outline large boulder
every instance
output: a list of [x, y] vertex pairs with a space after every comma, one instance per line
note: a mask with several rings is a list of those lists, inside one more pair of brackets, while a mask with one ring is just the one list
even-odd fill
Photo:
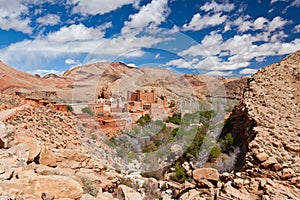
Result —
[[76, 199], [80, 199], [83, 193], [83, 190], [80, 184], [76, 181], [66, 176], [48, 175], [50, 176], [42, 176], [31, 181], [30, 184], [35, 190], [35, 192], [36, 196], [41, 197], [43, 193], [51, 194], [56, 198], [54, 199], [65, 198]]
[[201, 182], [202, 179], [204, 179], [212, 181], [219, 181], [219, 173], [216, 169], [212, 168], [200, 168], [193, 171], [193, 179], [197, 182]]
[[83, 190], [80, 184], [76, 181], [69, 177], [65, 176], [50, 175], [46, 176], [38, 176], [34, 175], [29, 178], [27, 175], [31, 176], [29, 172], [26, 176], [19, 177], [22, 179], [16, 179], [1, 181], [0, 186], [4, 191], [14, 190], [25, 195], [30, 195], [34, 197], [28, 199], [42, 199], [42, 195], [45, 199], [47, 197], [54, 196], [55, 199], [60, 199], [64, 198], [69, 199], [80, 199], [83, 193]]

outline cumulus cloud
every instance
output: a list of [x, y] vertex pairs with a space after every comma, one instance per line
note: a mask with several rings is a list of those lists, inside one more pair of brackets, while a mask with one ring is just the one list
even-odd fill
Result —
[[140, 9], [138, 13], [130, 15], [129, 17], [129, 21], [124, 21], [124, 26], [121, 31], [123, 34], [130, 33], [138, 33], [144, 29], [146, 27], [151, 31], [155, 30], [161, 23], [165, 21], [166, 17], [170, 14], [170, 10], [168, 6], [168, 0], [152, 0], [149, 4], [145, 5]]
[[73, 41], [77, 41], [96, 40], [101, 38], [105, 35], [104, 34], [100, 29], [94, 28], [89, 28], [83, 25], [84, 24], [80, 24], [76, 25], [74, 24], [72, 25], [67, 27], [65, 26], [59, 29], [61, 30], [54, 32], [53, 32], [48, 35], [47, 34], [47, 39], [49, 42], [62, 43]]
[[25, 33], [31, 33], [32, 29], [29, 24], [32, 22], [30, 21], [29, 17], [25, 17], [23, 16], [28, 14], [28, 9], [25, 5], [20, 2], [22, 1], [12, 1], [8, 2], [5, 0], [0, 0], [0, 28], [4, 30], [9, 30], [11, 29]]
[[74, 6], [72, 10], [73, 13], [78, 13], [84, 15], [92, 15], [103, 14], [108, 13], [119, 8], [120, 8], [125, 5], [132, 4], [136, 4], [140, 1], [134, 0], [113, 0], [115, 1], [107, 0], [101, 0], [101, 2], [98, 1], [100, 0], [67, 0], [67, 4], [70, 5]]
[[257, 72], [259, 70], [250, 68], [246, 68], [242, 70], [239, 72], [239, 73], [243, 75], [251, 75]]
[[39, 67], [46, 64], [50, 60], [66, 57], [72, 57], [82, 54], [87, 54], [89, 58], [92, 55], [96, 55], [97, 59], [113, 60], [121, 56], [126, 57], [135, 57], [144, 55], [142, 48], [148, 48], [161, 42], [166, 40], [166, 38], [158, 38], [150, 36], [140, 36], [138, 37], [130, 35], [129, 36], [123, 35], [113, 38], [103, 38], [104, 33], [101, 31], [101, 27], [96, 28], [88, 27], [82, 24], [77, 25], [74, 25], [61, 27], [58, 31], [52, 32], [47, 35], [31, 40], [25, 40], [11, 44], [4, 48], [0, 49], [0, 56], [3, 61], [9, 64], [18, 67], [21, 63], [26, 66]]
[[221, 24], [224, 23], [227, 18], [228, 17], [221, 14], [222, 13], [218, 13], [211, 15], [206, 15], [202, 16], [198, 13], [196, 14], [195, 14], [189, 23], [183, 25], [183, 30], [186, 30], [184, 31], [190, 30], [197, 31], [207, 27], [216, 26]]
[[218, 12], [230, 12], [230, 11], [234, 10], [235, 7], [234, 4], [229, 3], [221, 4], [216, 3], [218, 2], [213, 1], [211, 2], [206, 2], [202, 7], [201, 5], [200, 9], [207, 12], [209, 11]]
[[230, 30], [231, 28], [231, 26], [237, 26], [238, 31], [242, 33], [247, 31], [250, 30], [263, 30], [267, 32], [273, 32], [276, 30], [283, 29], [285, 25], [286, 25], [292, 22], [281, 17], [279, 16], [274, 17], [271, 21], [263, 17], [259, 17], [254, 20], [251, 20], [249, 16], [241, 16], [231, 22], [232, 21], [230, 21], [226, 23], [227, 29]]
[[41, 24], [43, 25], [47, 25], [45, 26], [49, 25], [51, 26], [56, 25], [60, 23], [60, 16], [53, 14], [50, 14], [46, 15], [37, 19], [36, 21]]

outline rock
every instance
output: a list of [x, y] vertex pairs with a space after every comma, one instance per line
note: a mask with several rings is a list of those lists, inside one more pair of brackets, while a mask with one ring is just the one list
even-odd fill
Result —
[[270, 157], [264, 152], [259, 153], [255, 154], [255, 157], [261, 162], [267, 161], [266, 160]]
[[0, 122], [0, 137], [1, 139], [4, 135], [5, 136], [7, 130], [6, 125], [2, 122]]
[[216, 169], [210, 168], [200, 168], [193, 171], [193, 179], [197, 182], [198, 182], [202, 179], [205, 179], [214, 181], [218, 181], [219, 179], [219, 173]]
[[25, 144], [19, 144], [16, 146], [12, 147], [7, 151], [10, 153], [17, 156], [18, 161], [23, 163], [27, 163], [28, 162], [29, 154], [29, 147]]
[[80, 200], [96, 200], [98, 199], [93, 196], [89, 194], [83, 194]]
[[205, 179], [201, 179], [197, 181], [197, 187], [204, 188], [214, 188], [214, 185], [212, 183]]
[[30, 181], [30, 185], [34, 188], [35, 188], [35, 192], [36, 196], [41, 197], [43, 193], [48, 193], [54, 195], [55, 199], [61, 198], [80, 199], [83, 193], [83, 190], [80, 184], [76, 181], [70, 178], [65, 176], [50, 175], [48, 176], [42, 176]]
[[127, 186], [123, 185], [119, 185], [119, 189], [120, 189], [125, 198], [125, 200], [143, 200], [143, 198], [140, 193], [137, 192], [133, 189]]
[[1, 174], [0, 175], [0, 181], [3, 180], [8, 180], [12, 178], [13, 177], [14, 169], [12, 168], [8, 168], [10, 169], [5, 170], [5, 172]]
[[187, 181], [185, 181], [184, 184], [184, 189], [183, 187], [184, 191], [186, 189], [191, 189], [195, 188], [195, 185]]
[[264, 168], [268, 168], [277, 163], [278, 163], [276, 159], [273, 157], [271, 157], [269, 158], [261, 164]]
[[291, 178], [295, 176], [295, 173], [293, 169], [289, 168], [284, 168], [281, 172], [281, 178], [285, 180]]
[[104, 193], [99, 193], [97, 197], [97, 199], [106, 200], [119, 200], [115, 198], [114, 199], [113, 194], [106, 192], [102, 192]]
[[179, 200], [200, 200], [204, 199], [200, 197], [200, 192], [196, 191], [198, 190], [192, 189], [180, 196]]
[[272, 166], [272, 170], [274, 171], [278, 171], [283, 168], [282, 167], [279, 163], [278, 163], [276, 163]]
[[295, 177], [291, 179], [291, 183], [295, 185], [296, 187], [300, 189], [300, 177]]
[[41, 151], [41, 147], [37, 140], [33, 138], [29, 137], [19, 137], [16, 139], [20, 142], [18, 143], [23, 143], [27, 145], [29, 149], [29, 154], [28, 161], [34, 161], [35, 158], [39, 155]]
[[47, 193], [42, 193], [42, 197], [41, 195], [42, 200], [54, 200], [55, 196], [51, 194]]
[[224, 186], [222, 190], [222, 193], [226, 194], [226, 196], [236, 199], [245, 200], [253, 199], [248, 191], [244, 188], [240, 189], [237, 189], [231, 186], [232, 182], [228, 181], [230, 182], [227, 182]]
[[50, 167], [56, 167], [57, 165], [56, 161], [56, 157], [52, 151], [47, 147], [43, 147], [40, 154], [39, 159], [39, 163]]

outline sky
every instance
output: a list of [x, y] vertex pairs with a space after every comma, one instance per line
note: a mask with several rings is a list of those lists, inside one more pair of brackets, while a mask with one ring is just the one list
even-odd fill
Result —
[[170, 69], [177, 73], [184, 73], [205, 74], [229, 77], [248, 76], [265, 66], [279, 61], [288, 55], [300, 49], [300, 0], [247, 0], [233, 1], [225, 0], [221, 1], [181, 0], [15, 0], [11, 1], [0, 0], [0, 59], [6, 64], [19, 70], [34, 74], [61, 73], [75, 66], [97, 62], [110, 62], [119, 61], [135, 67], [149, 66]]

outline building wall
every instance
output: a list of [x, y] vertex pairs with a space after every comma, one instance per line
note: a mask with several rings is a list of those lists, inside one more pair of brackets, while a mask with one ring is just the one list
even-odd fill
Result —
[[56, 111], [60, 111], [65, 112], [67, 111], [67, 105], [61, 104], [54, 104], [54, 108]]

